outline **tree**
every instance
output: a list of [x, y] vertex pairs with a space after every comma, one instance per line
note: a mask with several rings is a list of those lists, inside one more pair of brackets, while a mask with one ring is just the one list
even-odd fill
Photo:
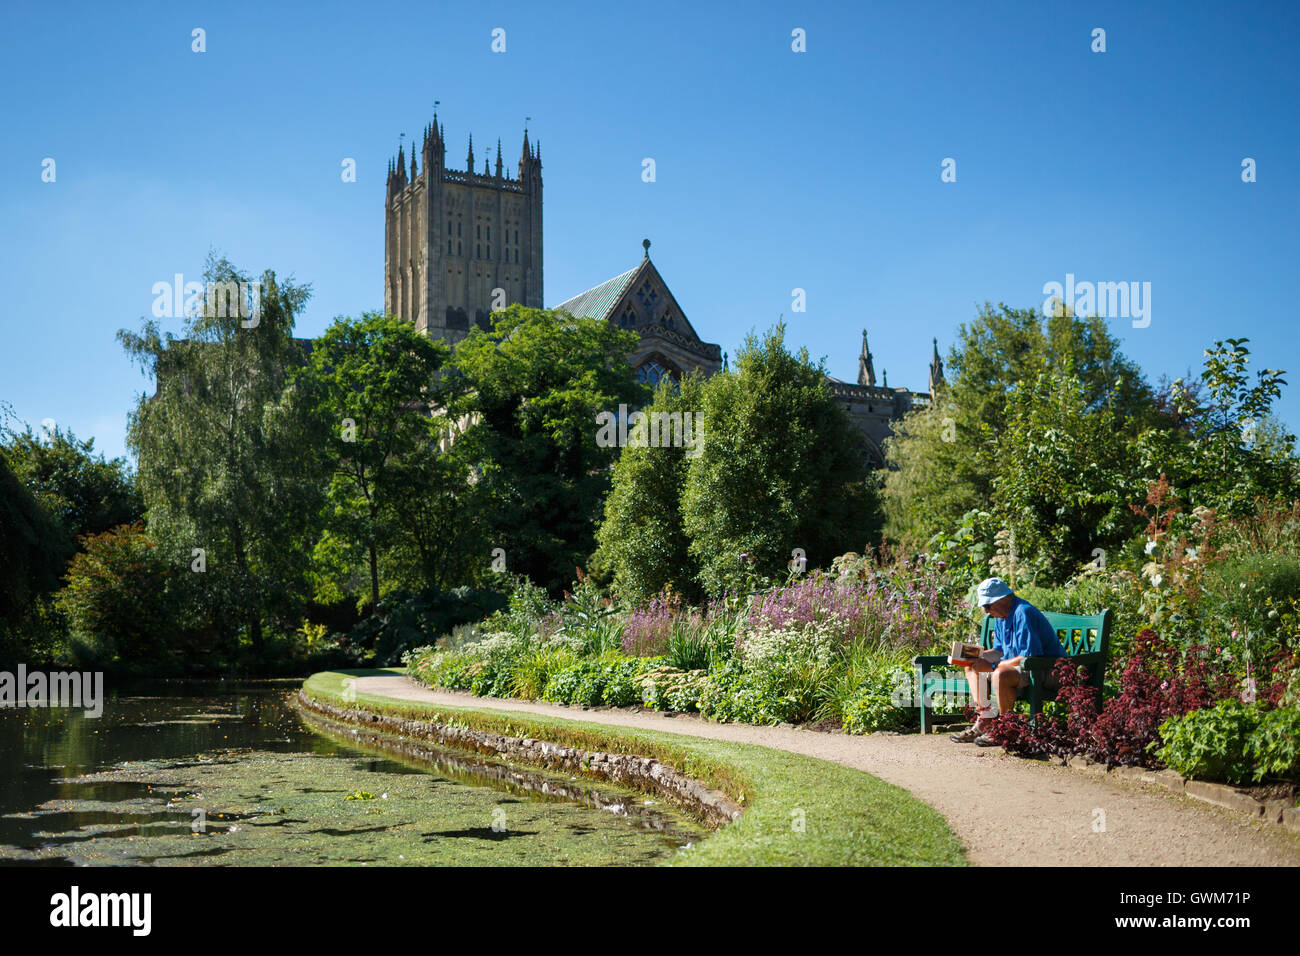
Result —
[[737, 356], [736, 371], [712, 376], [703, 391], [703, 453], [690, 460], [682, 502], [683, 528], [690, 541], [689, 553], [700, 566], [699, 581], [710, 595], [742, 585], [745, 575], [740, 556], [749, 554], [753, 570], [762, 575], [784, 575], [796, 549], [802, 550], [808, 565], [827, 564], [840, 553], [863, 549], [879, 532], [877, 492], [844, 410], [834, 401], [821, 363], [813, 365], [805, 348], [795, 355], [785, 349], [785, 324], [779, 323], [760, 340], [750, 333]]
[[610, 469], [618, 449], [597, 444], [597, 413], [644, 402], [649, 396], [623, 357], [636, 346], [637, 335], [604, 321], [515, 305], [495, 314], [492, 332], [476, 328], [457, 346], [443, 383], [447, 419], [465, 426], [450, 449], [454, 458], [473, 470], [467, 502], [489, 550], [480, 559], [488, 567], [492, 548], [503, 550], [507, 571], [523, 573], [557, 596], [573, 579], [575, 567], [586, 565], [595, 547], [595, 529], [610, 482]]
[[926, 541], [937, 532], [954, 529], [964, 513], [974, 508], [986, 509], [992, 500], [1000, 447], [1008, 426], [1008, 401], [1013, 389], [1048, 370], [1068, 370], [1079, 382], [1078, 398], [1084, 409], [1097, 410], [1108, 405], [1130, 438], [1160, 420], [1153, 394], [1136, 364], [1124, 356], [1100, 317], [1079, 318], [1066, 309], [1047, 318], [1034, 309], [1013, 309], [1003, 304], [996, 308], [986, 303], [970, 326], [963, 324], [947, 362], [951, 381], [935, 395], [930, 406], [907, 414], [886, 444], [887, 470], [884, 491], [887, 536], [897, 540]]
[[42, 439], [29, 428], [11, 435], [5, 446], [15, 473], [46, 511], [59, 525], [65, 538], [65, 547], [70, 557], [80, 536], [101, 533], [118, 525], [134, 522], [143, 516], [143, 505], [126, 461], [120, 458], [109, 461], [94, 453], [94, 440], [79, 441], [71, 431], [56, 429]]
[[657, 416], [678, 428], [682, 443], [654, 446], [648, 443], [624, 446], [614, 466], [611, 491], [605, 501], [604, 517], [597, 532], [598, 549], [593, 562], [593, 572], [612, 576], [615, 589], [626, 602], [636, 603], [657, 594], [666, 586], [689, 597], [697, 597], [699, 568], [689, 552], [689, 541], [683, 527], [682, 500], [691, 459], [685, 446], [685, 421], [692, 422], [692, 438], [696, 438], [697, 416], [702, 416], [704, 380], [697, 374], [685, 376], [679, 385], [667, 377], [661, 379], [650, 405], [642, 411], [653, 421]]
[[1007, 405], [1007, 425], [998, 446], [994, 494], [996, 512], [1015, 537], [1017, 551], [1045, 573], [1047, 580], [1036, 583], [1059, 583], [1086, 565], [1118, 551], [1140, 526], [1128, 506], [1145, 488], [1132, 441], [1124, 436], [1131, 430], [1115, 415], [1116, 395], [1098, 409], [1091, 406], [1084, 382], [1069, 369], [1044, 372], [1013, 389]]
[[170, 560], [202, 572], [208, 612], [222, 629], [239, 623], [257, 655], [263, 650], [263, 619], [274, 619], [280, 627], [292, 627], [302, 603], [310, 547], [315, 538], [323, 481], [307, 466], [317, 458], [303, 409], [286, 386], [289, 371], [304, 361], [303, 347], [292, 337], [295, 316], [310, 294], [307, 287], [279, 281], [272, 271], [264, 272], [257, 287], [225, 260], [210, 256], [204, 275], [210, 289], [235, 288], [250, 296], [260, 288], [260, 307], [244, 311], [213, 305], [211, 296], [185, 318], [185, 337], [161, 336], [156, 322], [146, 322], [140, 333], [118, 332], [125, 349], [158, 381], [155, 396], [141, 396], [129, 422], [128, 443], [139, 459], [138, 481], [147, 510], [149, 531]]
[[377, 606], [380, 598], [380, 553], [391, 547], [403, 533], [403, 525], [392, 519], [413, 509], [400, 503], [402, 496], [421, 498], [432, 491], [424, 483], [441, 484], [436, 457], [431, 455], [440, 435], [430, 412], [436, 376], [451, 352], [445, 344], [417, 332], [409, 322], [377, 313], [365, 313], [358, 319], [337, 319], [314, 345], [309, 364], [296, 379], [303, 403], [309, 407], [320, 433], [329, 476], [326, 527], [343, 541], [361, 547], [368, 568], [371, 606]]
[[56, 521], [47, 513], [11, 467], [8, 450], [0, 446], [0, 623], [16, 621], [37, 598], [55, 588], [64, 565], [69, 557], [66, 538]]
[[112, 664], [128, 670], [136, 669], [157, 675], [183, 670], [184, 663], [194, 661], [193, 647], [180, 646], [175, 638], [182, 632], [182, 603], [178, 595], [181, 574], [175, 563], [159, 553], [157, 545], [140, 524], [124, 525], [84, 539], [83, 548], [70, 562], [66, 586], [57, 594], [56, 603], [67, 618], [72, 634], [81, 644], [96, 648], [97, 665]]
[[1166, 473], [1192, 504], [1215, 508], [1229, 516], [1242, 516], [1253, 511], [1256, 498], [1289, 499], [1300, 495], [1294, 438], [1271, 413], [1272, 403], [1281, 393], [1285, 371], [1266, 369], [1258, 371], [1253, 385], [1247, 371], [1250, 352], [1245, 338], [1216, 341], [1213, 348], [1205, 350], [1204, 370], [1199, 381], [1176, 380], [1169, 389], [1169, 401], [1180, 425], [1178, 429], [1152, 429], [1143, 433], [1138, 444], [1147, 473]]

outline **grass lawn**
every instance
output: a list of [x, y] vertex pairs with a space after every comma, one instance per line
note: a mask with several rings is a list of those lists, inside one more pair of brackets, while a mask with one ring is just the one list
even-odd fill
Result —
[[[962, 847], [939, 813], [901, 789], [860, 771], [827, 761], [760, 746], [682, 736], [665, 732], [605, 726], [584, 721], [470, 707], [445, 707], [357, 692], [352, 706], [373, 712], [522, 737], [530, 737], [578, 748], [653, 757], [739, 800], [746, 808], [742, 816], [670, 862], [679, 865], [809, 865], [846, 866], [897, 865], [965, 865]], [[303, 683], [309, 697], [337, 705], [343, 703], [344, 678], [405, 673], [402, 669], [319, 672]]]

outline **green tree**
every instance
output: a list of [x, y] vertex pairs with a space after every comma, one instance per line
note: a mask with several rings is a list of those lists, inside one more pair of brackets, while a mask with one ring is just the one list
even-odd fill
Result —
[[998, 445], [994, 495], [996, 513], [1015, 534], [1017, 551], [1044, 572], [1042, 583], [1058, 583], [1108, 553], [1116, 553], [1141, 524], [1127, 505], [1141, 497], [1145, 487], [1133, 443], [1126, 435], [1131, 431], [1114, 411], [1119, 398], [1114, 394], [1099, 408], [1092, 406], [1084, 382], [1068, 370], [1043, 372], [1012, 390], [1007, 405], [1007, 423]]
[[1250, 352], [1245, 338], [1218, 341], [1205, 352], [1204, 370], [1198, 382], [1174, 381], [1169, 396], [1180, 429], [1151, 429], [1143, 433], [1138, 444], [1147, 474], [1164, 472], [1192, 504], [1215, 508], [1227, 515], [1239, 516], [1252, 512], [1257, 498], [1292, 499], [1300, 495], [1294, 438], [1271, 413], [1273, 401], [1280, 396], [1285, 372], [1268, 368], [1257, 372], [1253, 385], [1247, 370]]
[[[650, 393], [638, 383], [624, 356], [636, 346], [637, 335], [600, 320], [514, 305], [495, 315], [492, 332], [475, 329], [458, 345], [443, 383], [447, 418], [465, 426], [452, 447], [452, 455], [471, 469], [470, 510], [488, 548], [504, 550], [507, 570], [525, 574], [557, 596], [573, 579], [575, 567], [586, 565], [595, 548], [595, 530], [610, 483], [610, 471], [618, 449], [597, 444], [597, 413], [644, 402]], [[481, 564], [488, 567], [492, 555], [484, 553]]]
[[[13, 622], [20, 618], [34, 601], [55, 588], [69, 555], [64, 531], [41, 505], [11, 467], [8, 450], [0, 446], [0, 623]], [[9, 646], [5, 654], [6, 662], [22, 649]]]
[[[310, 408], [318, 427], [329, 477], [326, 525], [340, 540], [361, 548], [368, 571], [371, 607], [378, 605], [380, 597], [380, 556], [405, 533], [397, 517], [411, 507], [398, 507], [402, 496], [422, 497], [431, 490], [425, 483], [443, 484], [435, 456], [425, 454], [438, 444], [438, 428], [430, 413], [436, 377], [451, 351], [444, 343], [417, 332], [409, 322], [377, 313], [365, 313], [358, 319], [337, 319], [314, 345], [309, 364], [296, 379], [300, 400]], [[413, 471], [420, 480], [411, 481]]]
[[226, 260], [210, 256], [204, 276], [210, 288], [246, 290], [248, 305], [260, 288], [260, 303], [245, 314], [211, 298], [185, 319], [185, 337], [161, 336], [156, 322], [146, 322], [140, 333], [118, 332], [125, 349], [158, 381], [155, 396], [141, 396], [129, 422], [128, 443], [139, 459], [138, 481], [147, 511], [149, 532], [169, 558], [191, 569], [194, 549], [203, 549], [206, 569], [202, 580], [207, 612], [222, 630], [240, 626], [256, 655], [262, 653], [264, 620], [286, 629], [295, 626], [302, 605], [311, 544], [316, 539], [323, 481], [309, 466], [318, 457], [304, 411], [286, 384], [290, 370], [305, 362], [304, 349], [293, 337], [294, 318], [310, 294], [307, 287], [279, 281], [272, 271], [264, 272], [257, 287]]
[[643, 411], [646, 416], [667, 416], [670, 429], [675, 423], [683, 442], [676, 446], [631, 445], [623, 447], [614, 467], [611, 490], [605, 502], [604, 517], [597, 533], [598, 548], [593, 564], [593, 572], [611, 576], [619, 596], [632, 604], [649, 598], [667, 586], [689, 598], [698, 597], [698, 566], [689, 553], [689, 541], [683, 527], [682, 502], [690, 461], [683, 428], [689, 414], [695, 438], [695, 421], [702, 415], [705, 381], [698, 374], [685, 376], [679, 386], [667, 376], [661, 380], [649, 405]]
[[196, 656], [193, 647], [176, 639], [183, 635], [182, 608], [179, 592], [182, 582], [176, 563], [162, 555], [141, 524], [125, 525], [85, 538], [83, 549], [70, 562], [66, 585], [57, 595], [56, 604], [67, 618], [75, 644], [88, 649], [95, 664], [159, 675], [182, 671]]
[[1035, 309], [1013, 309], [1003, 304], [996, 307], [986, 303], [971, 325], [962, 324], [947, 361], [949, 380], [929, 406], [907, 414], [886, 444], [887, 470], [884, 489], [887, 536], [896, 540], [927, 541], [936, 533], [954, 529], [968, 510], [987, 508], [992, 499], [1000, 449], [1008, 427], [1008, 403], [1012, 390], [1050, 370], [1068, 370], [1079, 382], [1078, 400], [1087, 411], [1109, 407], [1130, 438], [1159, 420], [1155, 397], [1136, 364], [1126, 357], [1100, 317], [1076, 317], [1067, 308], [1046, 318]]
[[6, 444], [6, 450], [15, 472], [46, 511], [62, 528], [69, 557], [81, 536], [101, 533], [118, 525], [134, 522], [143, 516], [143, 505], [126, 461], [120, 458], [109, 461], [94, 452], [94, 440], [79, 441], [71, 431], [56, 429], [42, 439], [29, 428], [12, 434]]
[[710, 595], [742, 585], [747, 572], [739, 557], [748, 553], [759, 575], [784, 575], [795, 549], [802, 549], [809, 566], [825, 565], [845, 550], [860, 550], [879, 533], [879, 515], [876, 488], [845, 412], [833, 398], [821, 363], [813, 365], [805, 348], [795, 356], [784, 347], [785, 324], [779, 323], [760, 340], [750, 333], [737, 356], [735, 372], [714, 375], [703, 390], [703, 453], [690, 460], [682, 505], [684, 531], [690, 540], [689, 552], [700, 567], [699, 580]]

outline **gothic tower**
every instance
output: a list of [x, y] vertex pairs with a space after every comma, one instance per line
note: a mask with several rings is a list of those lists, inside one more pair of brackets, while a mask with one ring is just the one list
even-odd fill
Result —
[[385, 216], [385, 312], [413, 322], [417, 330], [455, 344], [467, 335], [472, 323], [489, 329], [491, 311], [516, 303], [540, 309], [543, 304], [542, 190], [540, 146], [531, 147], [525, 131], [517, 176], [506, 175], [498, 140], [494, 173], [485, 154], [483, 172], [475, 173], [472, 135], [463, 172], [446, 166], [444, 132], [435, 115], [432, 124], [424, 130], [421, 146], [422, 171], [418, 167], [413, 147], [408, 178], [403, 146], [388, 171]]

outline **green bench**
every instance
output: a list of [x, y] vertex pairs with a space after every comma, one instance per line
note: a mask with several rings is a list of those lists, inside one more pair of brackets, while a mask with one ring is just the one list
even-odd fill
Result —
[[[1108, 655], [1111, 611], [1105, 608], [1095, 616], [1044, 612], [1045, 617], [1056, 631], [1066, 654], [1078, 664], [1088, 667], [1089, 674], [1086, 683], [1095, 688], [1099, 707], [1104, 673]], [[970, 694], [964, 670], [948, 665], [946, 656], [917, 656], [913, 660], [916, 670], [916, 688], [919, 692], [921, 732], [928, 733], [930, 702], [937, 695]], [[1041, 712], [1043, 701], [1055, 699], [1055, 690], [1046, 686], [1046, 681], [1058, 658], [1048, 657], [1027, 657], [1023, 663], [1030, 680], [1030, 686], [1019, 688], [1018, 699], [1027, 699], [1030, 703], [1031, 714], [1035, 716]], [[980, 645], [986, 649], [992, 648], [995, 618], [985, 615], [980, 634]]]

